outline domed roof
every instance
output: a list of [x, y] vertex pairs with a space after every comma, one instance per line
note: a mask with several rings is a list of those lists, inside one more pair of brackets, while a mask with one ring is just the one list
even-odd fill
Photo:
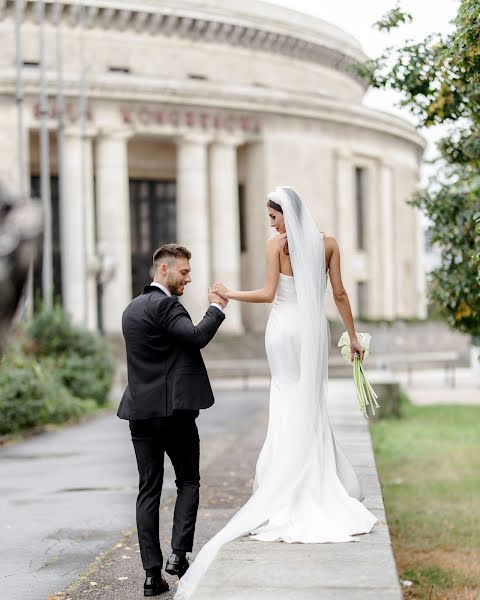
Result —
[[[291, 9], [275, 5], [275, 4], [258, 0], [206, 0], [168, 0], [161, 3], [162, 7], [168, 7], [172, 14], [180, 14], [184, 12], [195, 12], [198, 18], [202, 16], [207, 19], [224, 20], [233, 24], [254, 27], [297, 37], [318, 44], [322, 44], [342, 51], [349, 55], [358, 57], [362, 50], [358, 41], [352, 36], [338, 27], [319, 18]], [[150, 5], [159, 5], [157, 0], [148, 0]]]
[[[365, 58], [358, 42], [354, 37], [328, 22], [300, 12], [257, 0], [79, 0], [45, 0], [45, 18], [55, 23], [57, 11], [72, 27], [81, 23], [89, 27], [98, 27], [111, 30], [133, 30], [138, 33], [186, 38], [197, 42], [218, 43], [293, 57], [298, 60], [320, 64], [359, 80], [349, 66]], [[26, 19], [35, 20], [36, 0], [24, 0], [24, 14]], [[4, 10], [0, 12], [0, 21], [6, 14], [14, 16], [15, 0], [4, 0]], [[85, 11], [80, 10], [82, 6], [86, 7]]]

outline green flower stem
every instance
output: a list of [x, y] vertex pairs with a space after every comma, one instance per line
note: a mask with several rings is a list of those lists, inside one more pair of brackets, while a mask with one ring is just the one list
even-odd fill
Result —
[[366, 405], [365, 398], [363, 393], [360, 374], [359, 365], [359, 359], [355, 356], [353, 367], [354, 381], [360, 408], [364, 414], [368, 417], [366, 410]]
[[360, 364], [360, 367], [368, 390], [369, 390], [371, 399], [378, 409], [379, 405], [376, 400], [377, 400], [378, 396], [375, 392], [370, 384], [367, 379], [362, 364]]
[[353, 366], [353, 376], [359, 407], [368, 419], [367, 406], [371, 406], [372, 414], [375, 415], [375, 408], [379, 408], [379, 405], [375, 399], [379, 398], [368, 381], [361, 361], [359, 357], [354, 357]]
[[362, 375], [361, 364], [360, 358], [356, 358], [357, 363], [358, 375], [360, 391], [362, 396], [362, 400], [365, 406], [368, 406], [369, 402], [368, 401], [367, 395], [365, 390], [364, 379]]

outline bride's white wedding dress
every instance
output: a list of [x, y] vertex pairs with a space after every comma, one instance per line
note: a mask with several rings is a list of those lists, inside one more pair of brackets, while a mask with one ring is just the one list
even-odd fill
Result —
[[352, 466], [336, 442], [330, 426], [326, 405], [328, 377], [327, 366], [329, 338], [324, 303], [324, 295], [326, 284], [324, 241], [307, 209], [296, 192], [290, 188], [282, 187], [269, 197], [283, 208], [290, 256], [294, 278], [280, 273], [276, 295], [267, 325], [265, 342], [271, 377], [269, 421], [266, 439], [257, 463], [253, 495], [222, 530], [206, 544], [180, 582], [175, 600], [184, 600], [192, 595], [200, 579], [222, 545], [241, 536], [250, 535], [256, 540], [310, 543], [343, 542], [355, 541], [352, 536], [370, 532], [377, 520], [361, 502], [363, 498], [361, 487]]

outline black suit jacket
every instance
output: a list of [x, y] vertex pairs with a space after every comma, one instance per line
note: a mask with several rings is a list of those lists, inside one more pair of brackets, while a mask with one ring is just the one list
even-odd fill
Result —
[[176, 297], [167, 296], [161, 289], [155, 286], [147, 286], [142, 294], [132, 300], [125, 310], [122, 317], [122, 327], [127, 353], [128, 383], [121, 400], [117, 414], [119, 418], [131, 420], [170, 416], [176, 411], [188, 410], [193, 411], [209, 407], [215, 402], [208, 376], [200, 350], [208, 344], [225, 318], [224, 312], [215, 307], [210, 306], [201, 322], [195, 326], [186, 310]]

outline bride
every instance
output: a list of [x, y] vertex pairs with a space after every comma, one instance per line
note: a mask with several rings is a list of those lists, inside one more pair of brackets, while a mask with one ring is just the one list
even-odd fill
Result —
[[248, 302], [273, 302], [265, 337], [266, 350], [271, 374], [269, 421], [266, 439], [258, 459], [252, 496], [227, 525], [204, 546], [189, 569], [180, 581], [175, 600], [189, 599], [221, 545], [247, 534], [256, 540], [310, 543], [345, 542], [354, 541], [353, 536], [370, 532], [377, 520], [361, 502], [363, 498], [362, 490], [353, 468], [334, 438], [327, 412], [327, 368], [329, 337], [323, 294], [329, 277], [337, 307], [350, 336], [352, 357], [357, 351], [363, 359], [363, 350], [357, 339], [348, 297], [341, 280], [339, 249], [334, 239], [319, 232], [309, 210], [296, 191], [289, 187], [278, 187], [268, 197], [267, 205], [271, 224], [280, 234], [267, 242], [265, 283], [262, 289], [253, 291], [231, 291], [219, 282], [212, 289], [227, 299]]

